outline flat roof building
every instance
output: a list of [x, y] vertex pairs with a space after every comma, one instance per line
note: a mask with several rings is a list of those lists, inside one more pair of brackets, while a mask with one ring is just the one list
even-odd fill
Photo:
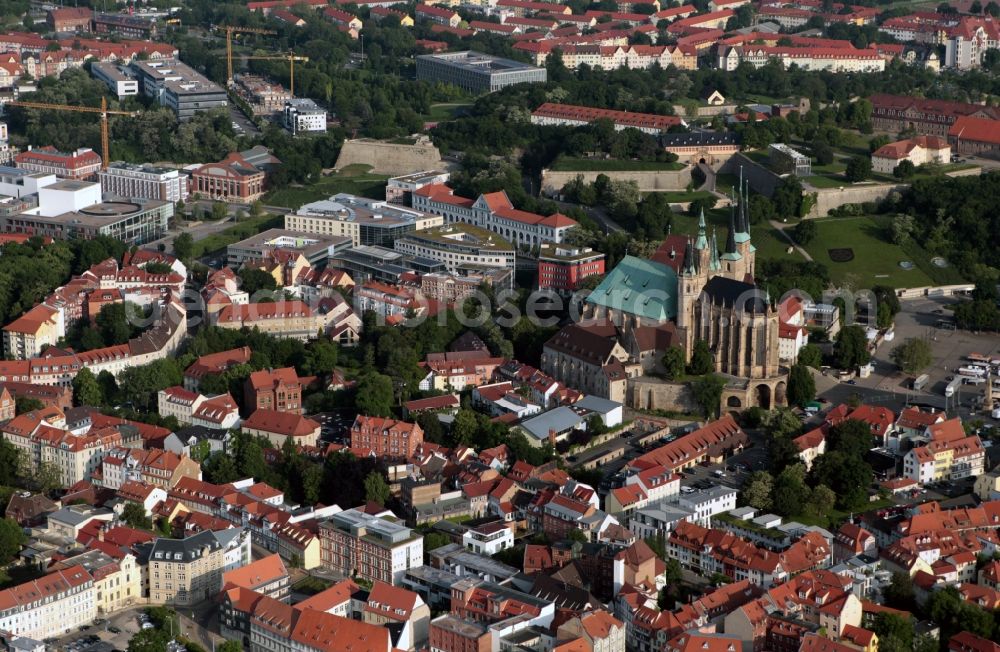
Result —
[[72, 239], [93, 239], [99, 236], [107, 236], [129, 244], [142, 244], [160, 238], [166, 233], [169, 220], [174, 211], [173, 203], [159, 200], [135, 200], [137, 201], [104, 202], [75, 211], [54, 216], [18, 214], [0, 218], [0, 230], [7, 233], [25, 233], [65, 240]]
[[505, 87], [521, 83], [543, 83], [547, 81], [547, 72], [545, 68], [541, 68], [517, 61], [493, 56], [475, 51], [456, 52], [421, 55], [416, 57], [416, 76], [419, 81], [441, 82], [453, 84], [473, 93], [482, 93], [493, 92]]
[[442, 216], [345, 193], [340, 193], [330, 198], [303, 205], [293, 214], [285, 215], [285, 229], [307, 233], [316, 233], [349, 237], [354, 245], [382, 245], [389, 246], [397, 239], [409, 233], [443, 225], [445, 220]]
[[91, 75], [96, 79], [105, 83], [119, 99], [129, 96], [137, 96], [139, 92], [139, 81], [123, 66], [114, 62], [94, 62], [91, 66]]
[[284, 125], [294, 135], [302, 133], [324, 133], [327, 129], [327, 111], [323, 109], [312, 100], [307, 98], [290, 98], [284, 103], [283, 112]]
[[130, 68], [138, 77], [143, 94], [174, 111], [180, 121], [189, 120], [195, 113], [229, 105], [225, 89], [211, 81], [187, 65], [175, 60], [143, 61], [132, 61]]
[[350, 239], [343, 236], [304, 233], [283, 229], [271, 229], [228, 246], [227, 253], [228, 264], [237, 267], [250, 259], [259, 260], [269, 257], [273, 251], [280, 249], [298, 251], [313, 265], [322, 263], [350, 246]]
[[129, 199], [153, 199], [172, 202], [186, 201], [188, 194], [188, 178], [176, 169], [145, 164], [141, 165], [119, 161], [109, 163], [108, 168], [97, 173], [103, 193]]
[[484, 268], [506, 267], [512, 269], [515, 265], [515, 251], [511, 244], [495, 233], [472, 225], [459, 222], [428, 230], [410, 233], [394, 242], [395, 250], [407, 255], [439, 261], [445, 264], [447, 271], [454, 273], [461, 273]]

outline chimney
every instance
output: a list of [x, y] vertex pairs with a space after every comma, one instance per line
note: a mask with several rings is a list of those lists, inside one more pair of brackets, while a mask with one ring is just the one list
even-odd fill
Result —
[[556, 446], [556, 431], [553, 429], [549, 429], [548, 434], [548, 440], [550, 444], [554, 447]]

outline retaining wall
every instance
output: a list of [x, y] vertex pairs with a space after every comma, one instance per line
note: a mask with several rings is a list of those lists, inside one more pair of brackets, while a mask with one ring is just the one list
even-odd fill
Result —
[[636, 181], [641, 192], [668, 191], [683, 191], [691, 181], [691, 166], [679, 170], [647, 171], [556, 171], [547, 169], [542, 171], [542, 182], [541, 193], [548, 195], [557, 195], [564, 186], [578, 176], [582, 177], [585, 182], [590, 183], [594, 182], [599, 175], [604, 174], [611, 180]]
[[411, 145], [403, 145], [364, 139], [357, 140], [345, 140], [335, 166], [338, 169], [357, 164], [370, 165], [373, 173], [394, 176], [409, 174], [416, 172], [435, 169], [445, 169], [445, 164], [437, 148], [428, 142]]

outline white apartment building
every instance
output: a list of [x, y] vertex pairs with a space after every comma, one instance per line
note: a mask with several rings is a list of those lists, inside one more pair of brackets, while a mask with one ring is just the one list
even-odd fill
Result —
[[468, 530], [463, 534], [462, 541], [464, 547], [478, 554], [491, 556], [502, 550], [513, 547], [514, 543], [513, 532], [507, 524], [501, 521], [494, 521]]
[[327, 129], [327, 112], [316, 104], [313, 100], [305, 98], [295, 98], [285, 101], [283, 116], [285, 126], [294, 135], [301, 133], [324, 133]]
[[692, 511], [692, 517], [687, 520], [706, 527], [711, 527], [711, 518], [717, 514], [724, 513], [736, 508], [737, 490], [726, 486], [718, 485], [708, 489], [681, 494], [678, 503], [679, 507]]
[[54, 572], [37, 579], [0, 592], [0, 629], [15, 635], [41, 640], [60, 636], [92, 623], [98, 614], [93, 577], [81, 566], [74, 566], [68, 569]]
[[187, 177], [180, 174], [179, 170], [149, 165], [137, 165], [119, 161], [108, 164], [108, 168], [99, 172], [98, 176], [102, 192], [128, 199], [153, 199], [172, 202], [186, 201], [188, 197], [188, 188]]

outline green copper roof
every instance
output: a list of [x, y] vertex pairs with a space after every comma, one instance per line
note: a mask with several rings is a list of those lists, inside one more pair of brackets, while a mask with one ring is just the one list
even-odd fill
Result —
[[734, 234], [735, 242], [739, 244], [740, 243], [748, 242], [751, 238], [750, 234], [746, 232], [738, 232]]
[[586, 302], [592, 304], [636, 315], [659, 322], [664, 322], [675, 318], [677, 311], [677, 277], [673, 269], [666, 265], [627, 255], [587, 297]]
[[715, 229], [714, 226], [710, 242], [710, 271], [721, 271], [721, 263], [719, 258], [719, 254]]

